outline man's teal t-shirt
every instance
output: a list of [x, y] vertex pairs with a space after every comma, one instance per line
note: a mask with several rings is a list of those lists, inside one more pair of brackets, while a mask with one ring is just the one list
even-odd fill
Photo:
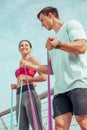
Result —
[[[87, 88], [87, 52], [84, 54], [74, 54], [63, 51], [59, 49], [53, 49], [49, 51], [49, 54], [53, 71], [55, 78], [54, 91], [54, 95], [58, 94], [59, 93], [63, 93], [71, 90], [77, 88]], [[61, 27], [61, 28], [55, 36], [59, 41], [64, 42], [69, 42], [78, 39], [86, 39], [86, 36], [84, 32], [83, 28], [80, 23], [75, 20], [71, 20], [67, 22]]]

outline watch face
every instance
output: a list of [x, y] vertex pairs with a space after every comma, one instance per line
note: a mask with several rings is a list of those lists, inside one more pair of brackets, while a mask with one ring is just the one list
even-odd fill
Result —
[[57, 49], [59, 49], [61, 47], [61, 43], [62, 42], [58, 41], [58, 45], [54, 48]]

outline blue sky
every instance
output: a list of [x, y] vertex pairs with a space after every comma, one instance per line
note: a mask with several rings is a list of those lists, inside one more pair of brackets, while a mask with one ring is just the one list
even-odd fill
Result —
[[[62, 21], [66, 21], [71, 19], [75, 19], [80, 21], [82, 23], [87, 35], [87, 15], [86, 11], [87, 7], [87, 0], [60, 0], [33, 0], [2, 0], [4, 1], [0, 1], [0, 80], [1, 78], [0, 85], [0, 112], [9, 108], [10, 106], [10, 84], [12, 83], [16, 83], [16, 79], [14, 73], [18, 66], [20, 58], [21, 58], [20, 54], [18, 50], [18, 44], [20, 40], [25, 39], [30, 40], [33, 46], [33, 50], [31, 54], [39, 59], [42, 63], [42, 64], [46, 64], [47, 60], [46, 55], [45, 43], [48, 36], [53, 36], [55, 32], [51, 31], [47, 31], [43, 28], [42, 28], [40, 23], [38, 19], [37, 18], [37, 13], [43, 8], [47, 6], [53, 6], [57, 8], [59, 10], [60, 18]], [[47, 82], [43, 83], [39, 83], [37, 89], [37, 90], [39, 94], [47, 90]], [[53, 83], [54, 79], [55, 78], [51, 77], [52, 78], [51, 83], [51, 87], [53, 87]], [[15, 90], [14, 92], [14, 106], [15, 104]]]

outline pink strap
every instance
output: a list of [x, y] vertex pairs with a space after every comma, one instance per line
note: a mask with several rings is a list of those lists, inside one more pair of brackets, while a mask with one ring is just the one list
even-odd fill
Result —
[[30, 103], [32, 114], [34, 126], [34, 130], [39, 130], [36, 116], [33, 102], [31, 92], [29, 85], [28, 78], [27, 79], [27, 74], [26, 67], [24, 67], [25, 71], [26, 77], [28, 88], [29, 95], [30, 101]]
[[51, 96], [50, 83], [50, 65], [49, 52], [47, 50], [47, 56], [48, 70], [48, 130], [53, 130], [52, 121], [52, 115], [51, 102]]

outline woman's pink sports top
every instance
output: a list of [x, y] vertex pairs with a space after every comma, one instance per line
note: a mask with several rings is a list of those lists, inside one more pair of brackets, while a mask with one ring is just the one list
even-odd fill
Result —
[[[17, 78], [22, 74], [26, 75], [25, 74], [25, 69], [23, 67], [19, 67], [15, 72], [16, 79]], [[34, 69], [26, 68], [27, 75], [33, 77], [34, 77], [34, 76], [36, 72], [37, 71], [32, 70]], [[30, 57], [28, 60], [29, 62]]]
[[[21, 74], [23, 74], [25, 75], [25, 69], [22, 67], [19, 68], [15, 71], [15, 75], [17, 79]], [[34, 76], [36, 72], [37, 71], [31, 70], [33, 69], [26, 68], [27, 75], [33, 77], [34, 77]]]

